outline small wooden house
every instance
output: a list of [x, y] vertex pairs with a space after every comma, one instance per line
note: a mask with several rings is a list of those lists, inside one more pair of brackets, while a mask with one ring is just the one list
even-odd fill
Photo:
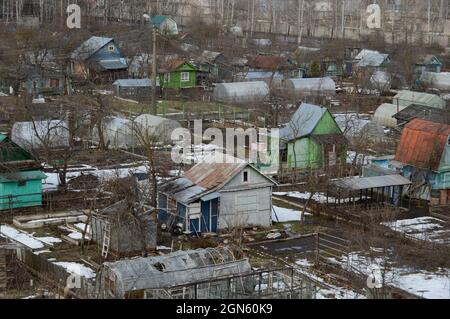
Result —
[[7, 136], [0, 134], [0, 211], [27, 207], [42, 206], [42, 180], [47, 177], [42, 171], [41, 167], [34, 157], [28, 152], [10, 140]]
[[196, 86], [197, 78], [197, 74], [198, 70], [190, 63], [183, 60], [171, 60], [166, 63], [166, 65], [159, 71], [160, 75], [160, 85], [162, 89], [181, 89], [192, 88]]
[[405, 127], [402, 134], [395, 158], [397, 162], [402, 163], [402, 175], [407, 177], [414, 183], [416, 191], [422, 197], [425, 193], [431, 204], [442, 205], [450, 205], [450, 125], [446, 124], [435, 123], [420, 119], [415, 119], [408, 123]]
[[139, 100], [151, 98], [152, 89], [153, 85], [151, 80], [147, 78], [143, 79], [120, 79], [114, 82], [113, 85], [115, 88], [116, 96], [123, 98], [131, 99], [135, 99]]
[[214, 232], [240, 226], [248, 227], [253, 226], [271, 227], [272, 200], [272, 188], [276, 183], [261, 173], [253, 166], [237, 159], [220, 162], [206, 162], [198, 164], [186, 172], [184, 176], [164, 184], [159, 188], [158, 205], [158, 221], [171, 227], [181, 224], [184, 231], [194, 234]]
[[421, 75], [425, 72], [429, 72], [440, 73], [442, 69], [443, 65], [443, 64], [439, 59], [439, 58], [433, 55], [424, 55], [420, 57], [418, 61], [415, 65], [415, 72], [417, 75]]
[[29, 94], [34, 96], [41, 95], [55, 95], [64, 94], [65, 90], [65, 83], [66, 79], [63, 73], [55, 71], [40, 69], [34, 69], [29, 71], [28, 76], [27, 74], [26, 79], [22, 84], [22, 88]]
[[71, 61], [71, 65], [70, 70], [73, 75], [77, 77], [110, 80], [114, 80], [126, 77], [128, 66], [123, 55], [121, 50], [112, 38], [100, 37], [93, 36], [86, 41], [72, 53], [70, 57]]
[[132, 207], [135, 205], [130, 205], [126, 200], [122, 200], [92, 215], [91, 223], [92, 235], [93, 239], [101, 247], [104, 243], [105, 237], [109, 243], [108, 250], [112, 255], [123, 256], [132, 255], [139, 252], [154, 250], [156, 249], [157, 235], [157, 224], [151, 214], [152, 212], [147, 210], [142, 207]]
[[298, 109], [290, 121], [280, 132], [280, 148], [282, 151], [282, 160], [289, 169], [327, 169], [339, 165], [346, 164], [347, 141], [339, 126], [332, 115], [327, 108], [319, 106], [303, 103]]

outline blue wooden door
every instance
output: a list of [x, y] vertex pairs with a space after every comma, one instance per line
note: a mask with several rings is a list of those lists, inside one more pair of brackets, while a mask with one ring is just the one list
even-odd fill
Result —
[[217, 232], [218, 226], [219, 208], [219, 199], [215, 199], [211, 201], [211, 232]]
[[200, 220], [198, 219], [190, 219], [190, 232], [194, 235], [196, 235], [200, 233], [199, 225]]
[[211, 226], [210, 228], [211, 218], [210, 209], [211, 203], [212, 202], [208, 201], [203, 202], [202, 200], [201, 205], [201, 231], [204, 232], [211, 232]]

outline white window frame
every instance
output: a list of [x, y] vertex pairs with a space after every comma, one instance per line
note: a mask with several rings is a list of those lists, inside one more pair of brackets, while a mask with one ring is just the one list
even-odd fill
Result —
[[115, 52], [115, 46], [113, 45], [109, 45], [108, 47], [108, 51], [111, 52]]
[[190, 80], [190, 73], [188, 72], [181, 72], [180, 79], [181, 77], [181, 82], [189, 82]]

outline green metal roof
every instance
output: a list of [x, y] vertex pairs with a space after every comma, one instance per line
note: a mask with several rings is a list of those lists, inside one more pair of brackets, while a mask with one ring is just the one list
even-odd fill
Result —
[[2, 142], [8, 137], [6, 135], [0, 134], [0, 142]]
[[1, 173], [0, 176], [0, 182], [3, 183], [32, 180], [39, 180], [46, 179], [47, 177], [48, 176], [41, 171], [20, 171], [22, 172], [6, 173]]

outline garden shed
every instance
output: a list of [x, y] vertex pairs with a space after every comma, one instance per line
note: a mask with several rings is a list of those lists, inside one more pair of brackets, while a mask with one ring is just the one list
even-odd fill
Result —
[[147, 78], [142, 79], [121, 79], [114, 82], [113, 85], [115, 87], [116, 95], [121, 98], [142, 99], [146, 99], [151, 97], [151, 92], [153, 85], [151, 80]]
[[92, 235], [93, 240], [101, 247], [104, 243], [106, 237], [109, 242], [108, 251], [117, 256], [132, 255], [139, 252], [152, 250], [156, 250], [157, 230], [157, 223], [151, 215], [152, 211], [148, 211], [144, 209], [134, 207], [125, 200], [122, 200], [92, 215], [91, 223]]
[[214, 90], [213, 96], [215, 101], [219, 102], [230, 103], [256, 103], [264, 101], [268, 97], [270, 93], [270, 89], [266, 82], [262, 81], [256, 81], [252, 82], [243, 82], [225, 83], [217, 84]]

